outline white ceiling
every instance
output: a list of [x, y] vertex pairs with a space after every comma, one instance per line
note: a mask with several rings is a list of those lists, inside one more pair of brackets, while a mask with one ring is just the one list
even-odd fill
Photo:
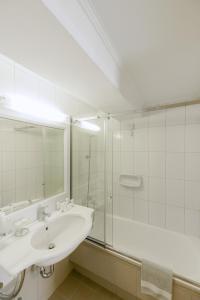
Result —
[[124, 74], [126, 78], [129, 78], [135, 87], [140, 100], [145, 106], [200, 98], [200, 0], [194, 0], [92, 0], [90, 2], [119, 57], [122, 71], [122, 82]]
[[[150, 106], [158, 104], [164, 104], [182, 101], [194, 100], [200, 97], [200, 0], [194, 0], [76, 0], [42, 0], [62, 24], [73, 36], [91, 58], [102, 70], [111, 81], [119, 90], [135, 107]], [[108, 55], [102, 53], [103, 45], [105, 52], [107, 51]], [[102, 46], [97, 39], [97, 35], [101, 40]], [[89, 30], [88, 19], [90, 23], [91, 27]], [[94, 35], [94, 29], [96, 33], [96, 39]], [[110, 61], [107, 60], [110, 53]], [[107, 64], [105, 64], [104, 58], [106, 58]]]
[[119, 112], [137, 108], [188, 100], [200, 99], [200, 0], [194, 0], [43, 0], [0, 1], [0, 52], [44, 77], [63, 87], [74, 96], [81, 99], [100, 110], [108, 112]]
[[131, 108], [131, 106], [122, 96], [114, 85], [88, 56], [72, 37], [55, 18], [44, 5], [41, 0], [19, 0], [15, 1], [11, 0], [2, 1], [0, 3], [0, 53], [5, 55], [34, 72], [64, 88], [75, 97], [88, 103], [99, 110], [103, 110], [109, 112], [117, 112]]

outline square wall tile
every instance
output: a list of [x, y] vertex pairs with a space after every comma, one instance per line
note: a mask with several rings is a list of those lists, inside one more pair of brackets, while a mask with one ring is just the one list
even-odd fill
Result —
[[148, 152], [135, 152], [134, 155], [134, 171], [135, 175], [146, 176], [148, 175]]
[[33, 154], [31, 152], [19, 151], [21, 152], [16, 152], [16, 169], [22, 169], [30, 167], [32, 163], [33, 163], [31, 159], [33, 157], [29, 155]]
[[142, 183], [141, 187], [140, 187], [136, 189], [134, 189], [134, 196], [136, 199], [145, 200], [147, 201], [148, 199], [148, 192], [149, 178], [145, 176], [143, 176], [142, 179]]
[[165, 152], [149, 152], [149, 176], [154, 177], [164, 178], [165, 176]]
[[123, 198], [120, 196], [116, 196], [118, 197], [114, 197], [113, 202], [113, 207], [114, 215], [116, 215], [125, 218], [132, 219], [133, 215], [133, 199]]
[[26, 151], [31, 149], [28, 149], [28, 136], [27, 134], [23, 132], [17, 131], [15, 134], [15, 150], [18, 151]]
[[2, 152], [2, 162], [1, 171], [5, 172], [6, 171], [11, 171], [15, 170], [15, 153], [14, 151], [11, 151], [7, 152]]
[[30, 200], [28, 199], [27, 186], [23, 185], [25, 186], [23, 186], [20, 188], [16, 188], [16, 192], [15, 190], [16, 195], [15, 198], [16, 198], [15, 201], [17, 202]]
[[200, 141], [199, 137], [200, 133], [200, 124], [191, 124], [186, 126], [186, 132], [185, 147], [185, 151], [188, 152], [200, 152]]
[[165, 127], [151, 127], [153, 128], [149, 128], [149, 151], [165, 151], [165, 136], [166, 130], [165, 132]]
[[137, 151], [147, 151], [148, 149], [148, 129], [146, 128], [138, 128], [140, 129], [135, 129], [134, 132], [134, 150]]
[[149, 127], [155, 127], [159, 126], [157, 127], [163, 126], [164, 128], [166, 120], [165, 110], [161, 110], [159, 111], [151, 112], [149, 115]]
[[121, 121], [120, 124], [121, 131], [130, 131], [134, 126], [135, 128], [135, 120], [132, 118], [128, 119], [126, 119]]
[[132, 188], [121, 186], [119, 186], [119, 194], [121, 199], [129, 199], [133, 200], [133, 198], [134, 192]]
[[182, 208], [170, 205], [167, 205], [166, 210], [166, 228], [170, 230], [179, 232], [183, 233], [184, 231], [184, 208]]
[[185, 166], [184, 159], [184, 154], [182, 153], [167, 153], [166, 156], [166, 178], [169, 179], [184, 179]]
[[183, 126], [168, 126], [166, 129], [166, 151], [169, 152], [184, 152], [185, 148], [185, 127]]
[[5, 191], [12, 189], [16, 188], [15, 187], [15, 171], [6, 171], [8, 172], [3, 172], [2, 175], [2, 190]]
[[185, 184], [185, 204], [186, 208], [188, 208], [196, 210], [200, 210], [200, 181], [186, 181]]
[[134, 135], [131, 130], [125, 130], [121, 131], [121, 140], [120, 138], [121, 146], [121, 151], [133, 151], [134, 139]]
[[14, 202], [15, 202], [15, 190], [16, 189], [12, 188], [11, 189], [3, 191], [2, 192], [2, 206], [6, 206]]
[[152, 225], [160, 227], [165, 227], [165, 205], [163, 204], [151, 202], [149, 204], [149, 223]]
[[184, 180], [173, 180], [167, 179], [166, 182], [166, 201], [168, 204], [184, 207], [185, 201], [185, 189], [184, 191], [185, 185]]
[[121, 164], [120, 171], [121, 169], [121, 174], [133, 174], [134, 166], [134, 159], [133, 152], [131, 151], [122, 151], [121, 154]]
[[1, 150], [6, 152], [9, 151], [15, 151], [15, 136], [14, 132], [10, 131], [2, 131], [1, 134], [1, 139], [2, 143]]
[[184, 107], [180, 107], [176, 108], [168, 109], [166, 111], [166, 126], [172, 126], [183, 125], [185, 124], [186, 112], [186, 108]]
[[136, 129], [141, 128], [147, 128], [149, 124], [149, 119], [148, 115], [146, 116], [142, 115], [144, 116], [141, 115], [141, 116], [134, 118], [134, 126]]
[[188, 180], [200, 180], [200, 153], [186, 153], [185, 158], [185, 179]]
[[28, 181], [27, 178], [28, 173], [27, 169], [17, 169], [16, 172], [16, 188], [21, 188], [25, 186], [27, 186]]
[[189, 124], [196, 124], [200, 123], [200, 104], [195, 104], [197, 105], [188, 105], [186, 108], [186, 123]]
[[200, 237], [200, 211], [198, 210], [196, 210], [186, 209], [186, 213], [185, 218], [186, 218], [185, 222], [185, 226], [186, 234], [194, 236]]
[[165, 180], [161, 178], [156, 178], [150, 177], [149, 180], [149, 201], [153, 202], [164, 203], [165, 201]]
[[134, 219], [137, 221], [144, 223], [148, 223], [148, 202], [146, 201], [144, 201], [140, 199], [135, 199], [134, 202]]

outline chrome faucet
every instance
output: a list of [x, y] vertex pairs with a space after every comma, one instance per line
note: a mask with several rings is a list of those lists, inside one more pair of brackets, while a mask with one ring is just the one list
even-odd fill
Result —
[[38, 221], [45, 221], [46, 217], [50, 217], [50, 215], [52, 215], [45, 210], [49, 207], [47, 205], [45, 206], [40, 206], [38, 209], [37, 213], [37, 217]]

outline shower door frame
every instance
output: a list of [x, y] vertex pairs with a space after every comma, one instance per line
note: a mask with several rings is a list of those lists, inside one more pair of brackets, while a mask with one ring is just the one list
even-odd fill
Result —
[[[97, 116], [80, 119], [76, 118], [70, 118], [70, 131], [69, 129], [70, 135], [70, 196], [71, 200], [73, 198], [72, 187], [73, 183], [72, 174], [72, 168], [73, 170], [72, 162], [73, 156], [72, 141], [73, 129], [72, 131], [73, 126], [78, 126], [74, 124], [77, 121], [82, 120], [86, 121], [102, 119], [104, 123], [103, 124], [104, 148], [103, 152], [104, 154], [104, 199], [103, 203], [104, 207], [103, 213], [104, 217], [104, 235], [103, 240], [100, 240], [95, 238], [91, 236], [88, 236], [87, 239], [88, 240], [105, 248], [108, 247], [113, 247], [107, 243], [107, 240], [106, 235], [107, 237], [106, 228], [107, 224], [106, 220], [107, 206], [107, 200], [108, 196], [107, 191], [107, 177], [108, 179], [106, 166], [107, 160], [107, 129], [110, 118], [109, 114], [107, 115], [101, 116]], [[112, 221], [112, 236], [113, 234], [113, 219]], [[113, 154], [112, 156], [112, 168], [113, 166]], [[112, 216], [113, 214], [113, 202], [112, 204]], [[113, 178], [112, 179], [112, 190], [113, 188]], [[111, 172], [112, 176], [113, 177], [113, 172]]]

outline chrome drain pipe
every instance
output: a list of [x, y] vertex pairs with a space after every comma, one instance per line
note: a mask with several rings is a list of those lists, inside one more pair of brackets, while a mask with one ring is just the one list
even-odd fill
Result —
[[[52, 265], [48, 267], [41, 267], [40, 270], [40, 274], [42, 278], [47, 279], [51, 277], [53, 275], [54, 271], [54, 265]], [[49, 269], [49, 270], [46, 269], [50, 268]]]

